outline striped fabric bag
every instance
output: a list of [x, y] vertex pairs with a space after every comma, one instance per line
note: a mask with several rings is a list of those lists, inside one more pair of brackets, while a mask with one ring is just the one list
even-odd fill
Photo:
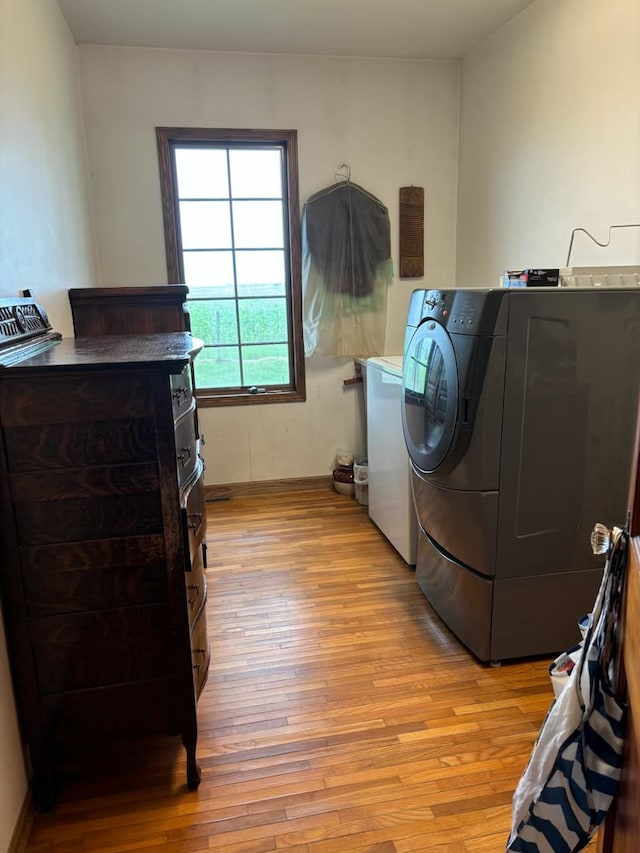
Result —
[[513, 798], [512, 827], [506, 850], [516, 853], [571, 853], [584, 849], [603, 820], [617, 790], [621, 772], [627, 707], [615, 694], [616, 631], [619, 620], [626, 563], [627, 533], [617, 530], [605, 568], [582, 653], [565, 687], [552, 705], [541, 728], [529, 762], [518, 785]]

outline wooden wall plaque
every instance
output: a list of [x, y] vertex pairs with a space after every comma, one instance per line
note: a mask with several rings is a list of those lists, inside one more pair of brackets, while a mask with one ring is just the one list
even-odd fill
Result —
[[400, 188], [399, 193], [400, 210], [399, 215], [399, 253], [400, 257], [399, 272], [400, 278], [407, 278], [422, 277], [424, 273], [424, 188], [411, 186]]

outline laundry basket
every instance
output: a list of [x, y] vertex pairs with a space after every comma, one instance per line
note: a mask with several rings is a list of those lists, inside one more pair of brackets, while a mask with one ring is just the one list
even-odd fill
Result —
[[355, 459], [354, 466], [355, 497], [358, 503], [362, 505], [368, 505], [368, 462], [367, 458]]

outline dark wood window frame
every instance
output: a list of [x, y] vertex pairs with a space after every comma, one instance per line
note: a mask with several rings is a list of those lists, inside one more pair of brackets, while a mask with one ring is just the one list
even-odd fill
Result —
[[297, 153], [297, 130], [265, 130], [156, 127], [158, 150], [166, 255], [169, 284], [184, 284], [176, 172], [174, 152], [176, 148], [187, 145], [235, 144], [258, 145], [270, 144], [280, 146], [284, 153], [284, 159], [287, 214], [286, 218], [285, 251], [287, 262], [286, 290], [289, 343], [290, 384], [286, 386], [270, 386], [256, 393], [245, 387], [217, 389], [213, 388], [197, 389], [198, 404], [208, 406], [298, 402], [306, 400], [304, 355], [302, 325], [301, 253]]

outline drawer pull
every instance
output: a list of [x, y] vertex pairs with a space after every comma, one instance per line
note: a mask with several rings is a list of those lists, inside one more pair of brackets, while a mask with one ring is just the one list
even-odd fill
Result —
[[194, 591], [194, 596], [188, 598], [188, 603], [190, 607], [193, 607], [194, 602], [196, 602], [198, 598], [200, 591], [200, 586], [196, 584], [188, 585], [187, 588], [189, 590]]
[[183, 467], [190, 461], [192, 453], [191, 447], [185, 447], [181, 448], [180, 452], [177, 457]]
[[185, 401], [189, 398], [189, 393], [186, 387], [179, 387], [172, 393], [172, 397], [179, 406], [183, 396]]
[[206, 543], [202, 543], [202, 548], [203, 568], [207, 570], [207, 545]]
[[194, 513], [187, 516], [190, 520], [188, 524], [189, 529], [195, 532], [198, 530], [202, 523], [203, 513]]
[[192, 667], [192, 668], [199, 676], [201, 665], [199, 664], [193, 664]]
[[205, 437], [203, 433], [201, 433], [199, 437], [200, 438], [200, 442], [203, 446], [206, 444]]
[[206, 469], [206, 464], [204, 459], [200, 453], [198, 453], [198, 457], [200, 461], [202, 464], [202, 471], [204, 472]]
[[207, 653], [207, 649], [203, 648], [197, 648], [199, 649], [194, 649], [192, 650], [192, 654], [198, 654], [205, 658]]

